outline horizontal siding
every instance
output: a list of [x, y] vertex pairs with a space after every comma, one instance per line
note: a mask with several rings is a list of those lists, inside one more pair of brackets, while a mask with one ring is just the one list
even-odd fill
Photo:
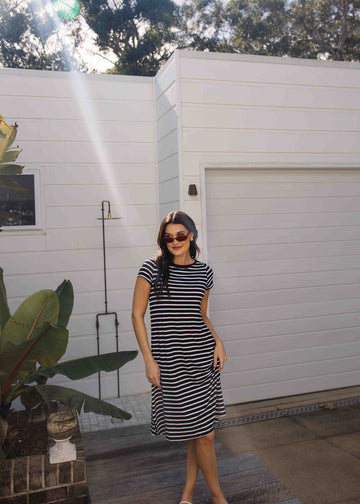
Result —
[[[141, 100], [152, 101], [153, 92], [149, 77], [143, 77], [121, 76], [97, 74], [89, 74], [62, 72], [27, 70], [25, 74], [23, 70], [9, 69], [1, 69], [2, 78], [5, 79], [8, 85], [2, 89], [0, 94], [11, 91], [11, 95], [15, 95], [21, 97], [38, 97], [42, 98], [55, 97], [59, 99], [63, 98], [86, 97], [102, 100], [132, 100], [137, 101]], [[24, 77], [26, 74], [26, 86], [24, 86]]]
[[251, 83], [262, 82], [271, 84], [284, 83], [288, 85], [298, 85], [321, 86], [347, 88], [359, 88], [358, 76], [359, 68], [358, 64], [327, 62], [293, 58], [269, 57], [193, 52], [189, 51], [178, 51], [178, 57], [180, 58], [182, 79], [191, 79], [223, 81], [245, 81]]
[[91, 121], [96, 120], [101, 121], [119, 121], [120, 116], [125, 122], [134, 121], [141, 122], [145, 120], [151, 122], [153, 106], [152, 101], [139, 100], [135, 101], [121, 100], [117, 101], [107, 100], [99, 100], [70, 97], [61, 99], [54, 97], [49, 98], [33, 97], [29, 100], [27, 96], [22, 96], [0, 95], [0, 106], [7, 118], [30, 119], [37, 120], [42, 119], [57, 118], [61, 120], [76, 120], [88, 118]]
[[[360, 213], [356, 208], [360, 193], [360, 172], [356, 170], [207, 170], [206, 177], [209, 261], [215, 268], [215, 283], [210, 302], [211, 320], [224, 341], [229, 356], [223, 378], [226, 401], [240, 402], [357, 384], [360, 368], [358, 362], [360, 347], [357, 335], [360, 327], [360, 319], [358, 307], [360, 296], [360, 242], [358, 238], [360, 222]], [[317, 386], [310, 387], [309, 377]]]
[[272, 83], [268, 84], [260, 83], [235, 82], [229, 83], [221, 81], [216, 83], [203, 81], [185, 81], [182, 86], [182, 99], [184, 103], [198, 103], [230, 105], [239, 105], [261, 107], [282, 107], [316, 109], [355, 110], [360, 110], [357, 106], [360, 102], [360, 89], [343, 89], [323, 87], [301, 86], [288, 86], [282, 83]]
[[158, 161], [158, 178], [159, 182], [162, 182], [178, 177], [178, 153], [176, 152], [162, 161]]
[[[153, 79], [71, 74], [67, 73], [0, 70], [3, 85], [0, 94], [0, 110], [10, 123], [15, 121], [19, 124], [17, 142], [23, 149], [20, 159], [26, 167], [40, 170], [44, 228], [42, 233], [9, 231], [1, 233], [0, 262], [4, 270], [10, 305], [12, 312], [25, 297], [40, 289], [56, 288], [66, 277], [73, 282], [75, 294], [74, 310], [69, 324], [70, 340], [65, 358], [79, 357], [96, 353], [95, 314], [104, 310], [103, 264], [101, 222], [97, 219], [101, 216], [101, 200], [111, 200], [112, 215], [122, 219], [106, 222], [106, 230], [109, 309], [118, 311], [119, 323], [120, 349], [136, 349], [137, 345], [131, 325], [131, 311], [132, 293], [139, 267], [146, 258], [154, 253], [158, 217], [156, 176]], [[128, 367], [121, 370], [123, 395], [149, 389], [142, 378], [134, 386], [133, 378], [143, 374], [143, 363], [140, 356]], [[102, 351], [115, 351], [113, 322], [102, 319], [101, 324]], [[116, 396], [116, 373], [102, 378], [104, 397]], [[75, 384], [83, 391], [97, 395], [97, 376]], [[139, 235], [143, 244], [139, 248]]]
[[360, 154], [360, 132], [338, 132], [334, 133], [330, 132], [317, 132], [316, 135], [311, 131], [307, 132], [303, 131], [287, 131], [286, 133], [279, 131], [261, 131], [217, 130], [209, 130], [205, 131], [193, 128], [188, 128], [183, 133], [183, 143], [187, 151], [200, 151], [206, 154], [214, 152], [239, 153], [246, 152], [292, 152], [323, 153], [321, 152], [333, 153], [339, 156], [343, 153], [355, 153]]
[[179, 149], [178, 140], [178, 111], [177, 96], [176, 73], [176, 60], [173, 56], [159, 73], [156, 79], [155, 91], [156, 97], [156, 120], [157, 142], [158, 180], [159, 202], [159, 218], [161, 221], [166, 214], [175, 209], [179, 208], [179, 166], [178, 153]]
[[195, 105], [187, 104], [182, 107], [182, 123], [184, 127], [203, 128], [216, 128], [249, 130], [270, 130], [285, 131], [292, 130], [299, 131], [303, 130], [320, 131], [351, 132], [360, 130], [360, 115], [358, 110], [315, 109], [295, 107], [291, 106], [287, 108], [258, 106], [254, 107], [237, 105], [226, 105], [217, 103], [213, 105], [209, 104]]

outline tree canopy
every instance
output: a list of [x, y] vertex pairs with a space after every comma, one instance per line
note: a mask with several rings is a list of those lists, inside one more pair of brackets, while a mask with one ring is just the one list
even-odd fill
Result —
[[[40, 2], [26, 2], [22, 0], [2, 0], [0, 4], [0, 61], [2, 66], [7, 67], [30, 69], [55, 70], [68, 70], [76, 64], [75, 60], [70, 62], [65, 55], [61, 38], [58, 28], [51, 15]], [[74, 30], [72, 37], [75, 44], [77, 35]]]
[[172, 0], [124, 0], [120, 1], [106, 0], [82, 0], [81, 12], [87, 24], [96, 33], [96, 42], [101, 50], [111, 50], [117, 59], [113, 68], [114, 73], [138, 75], [154, 75], [171, 54], [176, 44], [177, 36], [176, 32], [180, 22], [178, 8]]
[[[176, 48], [267, 55], [356, 61], [360, 61], [360, 0], [185, 0], [180, 7], [172, 0], [82, 0], [79, 18], [75, 21], [58, 20], [57, 25], [45, 7], [54, 0], [38, 0], [34, 3], [27, 0], [2, 0], [0, 8], [0, 65], [9, 67], [65, 70], [74, 65], [64, 56], [63, 45], [58, 27], [60, 22], [66, 26], [72, 40], [75, 54], [82, 41], [94, 36], [98, 52], [104, 55], [110, 53], [113, 66], [109, 72], [136, 75], [154, 75]], [[40, 9], [37, 2], [44, 2]]]

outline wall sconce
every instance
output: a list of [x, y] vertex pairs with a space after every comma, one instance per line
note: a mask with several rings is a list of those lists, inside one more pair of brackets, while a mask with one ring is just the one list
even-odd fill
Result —
[[195, 184], [190, 184], [188, 190], [188, 195], [192, 196], [196, 196], [198, 193], [197, 188]]

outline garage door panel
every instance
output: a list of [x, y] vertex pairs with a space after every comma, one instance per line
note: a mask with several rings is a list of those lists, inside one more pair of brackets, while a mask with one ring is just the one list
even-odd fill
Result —
[[[209, 215], [217, 215], [220, 213], [225, 217], [234, 213], [234, 207], [238, 209], [238, 214], [263, 214], [270, 213], [274, 214], [281, 213], [307, 213], [328, 211], [330, 214], [339, 211], [356, 212], [360, 212], [360, 203], [359, 198], [354, 198], [350, 197], [345, 199], [335, 198], [276, 198], [272, 199], [268, 198], [260, 198], [256, 199], [252, 198], [244, 199], [234, 198], [214, 199], [213, 204], [209, 209]], [[329, 216], [329, 222], [331, 222], [331, 216]]]
[[330, 226], [325, 227], [315, 228], [269, 229], [266, 228], [253, 230], [244, 230], [240, 229], [231, 231], [212, 231], [208, 233], [208, 245], [211, 247], [222, 246], [229, 246], [261, 244], [279, 244], [327, 241], [350, 241], [358, 239], [360, 235], [360, 226], [346, 226], [342, 227]]
[[243, 276], [227, 277], [223, 278], [219, 277], [216, 278], [216, 294], [227, 294], [243, 292], [284, 289], [291, 288], [301, 288], [306, 287], [345, 284], [360, 284], [360, 269], [356, 270], [346, 270], [318, 272], [291, 274], [263, 275]]
[[[239, 397], [241, 397], [241, 402], [248, 402], [266, 399], [270, 397], [274, 397], [274, 391], [276, 389], [277, 397], [300, 394], [316, 391], [337, 388], [339, 387], [339, 377], [340, 373], [328, 374], [330, 375], [314, 376], [301, 379], [287, 380], [280, 382], [263, 383], [259, 385], [253, 384], [246, 387], [237, 386], [233, 388], [227, 387], [224, 379], [222, 380], [224, 393], [224, 399], [226, 404], [234, 404], [239, 402]], [[360, 370], [347, 372], [345, 370], [341, 375], [341, 379], [342, 387], [348, 387], [360, 383]]]
[[331, 256], [350, 255], [351, 252], [356, 255], [360, 255], [360, 240], [351, 240], [353, 241], [333, 242], [324, 242], [285, 244], [261, 244], [257, 245], [225, 247], [214, 247], [212, 250], [212, 260], [214, 263], [231, 262], [235, 262], [240, 258], [245, 261], [256, 260], [260, 261], [267, 260], [297, 258], [322, 257]]
[[[358, 337], [360, 326], [360, 170], [260, 170], [210, 170], [206, 172], [206, 194], [209, 262], [215, 269], [215, 283], [210, 300], [210, 317], [218, 332], [225, 341], [229, 356], [223, 375], [225, 399], [230, 402], [239, 402], [357, 384], [356, 379], [360, 379], [360, 342]], [[240, 371], [250, 370], [245, 384], [241, 383]]]
[[289, 350], [294, 350], [302, 348], [306, 348], [310, 350], [314, 347], [337, 345], [341, 337], [342, 344], [357, 343], [359, 339], [359, 334], [360, 326], [355, 327], [334, 329], [326, 331], [317, 331], [305, 333], [287, 334], [279, 336], [267, 337], [269, 336], [250, 338], [248, 334], [247, 339], [242, 339], [240, 345], [237, 340], [227, 340], [224, 336], [224, 331], [221, 336], [226, 343], [226, 348], [228, 356], [232, 358], [241, 355], [257, 355], [260, 347], [263, 352], [281, 352], [285, 347]]
[[[308, 349], [296, 349], [289, 351], [281, 351], [238, 356], [234, 357], [230, 356], [226, 364], [226, 372], [229, 373], [241, 370], [257, 370], [258, 372], [267, 368], [278, 368], [284, 366], [290, 366], [296, 364], [300, 364], [312, 362], [319, 362], [334, 359], [354, 358], [354, 355], [358, 355], [360, 351], [360, 342], [356, 342], [343, 345], [333, 345], [326, 347], [313, 347], [310, 352]], [[358, 370], [360, 367], [358, 361]]]
[[360, 299], [360, 284], [347, 285], [337, 286], [331, 290], [328, 286], [308, 288], [294, 289], [273, 290], [254, 292], [223, 294], [218, 294], [214, 293], [212, 297], [212, 301], [219, 310], [227, 310], [243, 308], [269, 306], [296, 304], [302, 303], [305, 299], [307, 303], [332, 300], [337, 300], [341, 302], [346, 299]]
[[241, 371], [227, 374], [223, 381], [223, 386], [231, 388], [236, 387], [240, 382], [242, 386], [260, 385], [265, 382], [269, 383], [290, 380], [296, 380], [306, 379], [323, 375], [330, 375], [336, 373], [341, 373], [346, 365], [347, 372], [355, 371], [359, 371], [359, 365], [356, 358], [348, 359], [334, 359], [317, 363], [307, 363], [295, 364], [291, 366], [286, 366], [261, 370]]
[[217, 184], [209, 184], [207, 190], [207, 196], [210, 198], [254, 198], [267, 199], [270, 193], [272, 197], [279, 198], [288, 197], [291, 192], [291, 198], [330, 197], [357, 197], [357, 192], [356, 184], [354, 185], [353, 181], [345, 182], [337, 182], [337, 183], [321, 181], [297, 182], [295, 185], [293, 181], [288, 183], [284, 182], [274, 182], [276, 181], [258, 183], [244, 182], [243, 180], [240, 182], [233, 182]]
[[216, 263], [215, 274], [215, 286], [217, 286], [218, 279], [223, 278], [242, 276], [249, 276], [279, 274], [292, 273], [296, 272], [298, 274], [310, 272], [337, 270], [341, 268], [345, 270], [352, 270], [360, 267], [360, 256], [356, 255], [347, 256], [342, 255], [338, 256], [322, 257], [320, 263], [318, 257], [274, 260], [250, 261], [240, 261], [241, 257], [239, 255], [236, 261], [220, 262]]
[[[309, 182], [313, 183], [320, 182], [324, 183], [333, 182], [339, 183], [350, 182], [358, 183], [359, 179], [359, 175], [358, 170], [341, 169], [327, 169], [329, 170], [317, 169], [312, 170], [306, 169], [262, 169], [258, 168], [246, 169], [232, 168], [234, 169], [228, 169], [212, 170], [208, 172], [206, 183], [207, 188], [213, 185], [220, 185], [244, 183], [257, 183], [261, 185], [265, 183], [271, 183], [276, 184], [284, 182], [294, 184], [305, 182]], [[238, 176], [241, 170], [241, 182]], [[343, 177], [345, 172], [346, 180]], [[324, 180], [324, 173], [326, 178]]]
[[225, 310], [214, 310], [214, 304], [211, 299], [211, 320], [218, 326], [220, 331], [222, 325], [228, 325], [255, 322], [302, 318], [334, 314], [359, 312], [360, 299], [350, 299], [341, 302], [337, 301], [317, 302], [288, 305], [250, 308], [244, 308], [238, 307], [237, 309]]
[[331, 212], [330, 216], [328, 211], [323, 213], [320, 212], [309, 215], [309, 212], [305, 213], [291, 214], [277, 214], [275, 220], [273, 215], [248, 215], [227, 215], [225, 219], [223, 215], [213, 215], [208, 217], [208, 228], [212, 230], [211, 232], [221, 231], [223, 232], [230, 231], [251, 229], [284, 228], [291, 229], [295, 227], [298, 228], [307, 227], [310, 221], [313, 228], [329, 226], [355, 226], [360, 222], [360, 212]]
[[358, 335], [360, 334], [359, 326], [360, 327], [360, 312], [354, 312], [352, 313], [344, 313], [333, 315], [323, 315], [298, 319], [294, 318], [290, 319], [251, 323], [244, 323], [228, 325], [221, 325], [219, 328], [219, 336], [226, 342], [235, 341], [238, 346], [242, 349], [243, 341], [252, 338], [253, 344], [262, 348], [261, 339], [268, 337], [269, 341], [274, 341], [274, 337], [282, 338], [286, 336], [288, 343], [292, 337], [297, 343], [298, 347], [302, 347], [305, 340], [304, 335], [314, 332], [325, 332], [327, 335], [332, 329], [337, 335], [341, 329], [354, 328]]

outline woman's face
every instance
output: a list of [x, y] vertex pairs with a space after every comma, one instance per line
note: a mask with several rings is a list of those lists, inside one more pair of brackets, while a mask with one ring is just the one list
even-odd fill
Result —
[[[184, 225], [180, 224], [167, 224], [165, 230], [164, 237], [174, 237], [175, 239], [171, 243], [167, 243], [166, 245], [170, 253], [174, 256], [180, 256], [185, 255], [188, 253], [190, 246], [190, 241], [193, 237], [193, 233], [190, 233]], [[185, 236], [187, 237], [185, 241], [178, 241], [176, 237]]]

